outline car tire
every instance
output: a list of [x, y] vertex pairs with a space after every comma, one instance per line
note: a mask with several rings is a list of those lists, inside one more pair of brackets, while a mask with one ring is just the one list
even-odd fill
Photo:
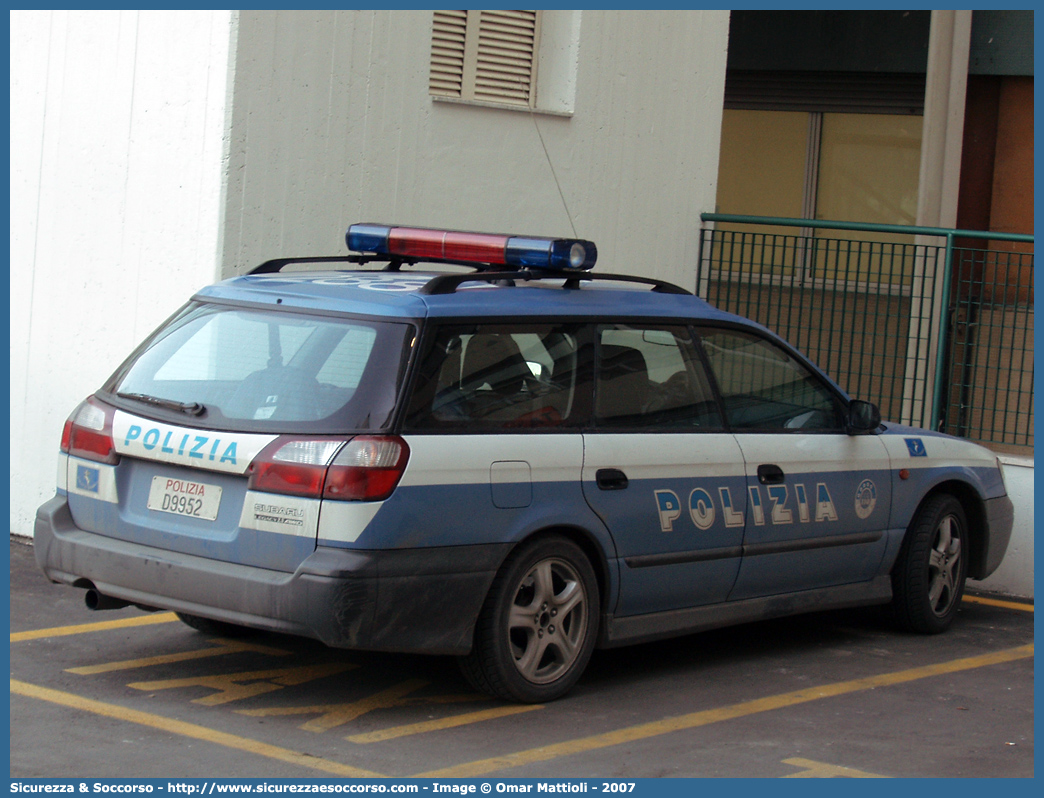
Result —
[[592, 565], [578, 545], [564, 538], [555, 536], [537, 539], [523, 545], [509, 557], [494, 580], [477, 621], [473, 648], [470, 654], [459, 659], [462, 672], [474, 689], [506, 700], [527, 703], [541, 703], [559, 698], [572, 688], [588, 664], [596, 641], [600, 606], [598, 584]]
[[257, 630], [247, 627], [181, 612], [175, 612], [178, 619], [191, 628], [205, 634], [226, 637], [242, 637], [256, 634]]
[[892, 610], [895, 621], [903, 629], [924, 634], [936, 634], [948, 629], [957, 614], [964, 588], [967, 570], [968, 537], [966, 515], [960, 502], [949, 494], [938, 494], [928, 499], [918, 510], [909, 528], [892, 574], [893, 599]]

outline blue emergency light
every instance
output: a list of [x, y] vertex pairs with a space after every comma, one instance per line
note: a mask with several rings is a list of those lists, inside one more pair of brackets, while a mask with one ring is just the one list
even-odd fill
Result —
[[373, 224], [352, 224], [346, 234], [347, 246], [351, 251], [387, 255], [397, 259], [473, 264], [477, 267], [490, 266], [509, 266], [521, 269], [538, 269], [558, 271], [584, 271], [592, 269], [598, 255], [594, 242], [577, 239], [540, 238], [418, 228], [396, 227]]

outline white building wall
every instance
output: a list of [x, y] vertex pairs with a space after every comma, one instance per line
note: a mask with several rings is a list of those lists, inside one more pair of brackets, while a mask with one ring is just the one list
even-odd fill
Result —
[[586, 11], [544, 11], [538, 83], [538, 105], [552, 113], [505, 110], [436, 101], [427, 93], [432, 21], [431, 11], [242, 12], [240, 16], [224, 258], [226, 272], [240, 271], [268, 257], [346, 253], [343, 235], [350, 222], [365, 221], [543, 235], [573, 235], [593, 239], [599, 247], [599, 270], [640, 272], [695, 288], [699, 212], [714, 210], [728, 30], [728, 11]]
[[30, 536], [37, 506], [54, 494], [58, 441], [67, 415], [113, 371], [136, 344], [200, 286], [216, 277], [223, 170], [227, 76], [232, 14], [226, 11], [13, 11], [10, 18], [11, 96], [10, 402], [11, 428], [10, 516], [12, 533]]
[[1035, 499], [1034, 478], [1034, 459], [1001, 455], [1006, 487], [1014, 506], [1014, 524], [1011, 538], [1005, 558], [995, 573], [985, 580], [968, 582], [971, 589], [1029, 598], [1034, 597], [1034, 503]]

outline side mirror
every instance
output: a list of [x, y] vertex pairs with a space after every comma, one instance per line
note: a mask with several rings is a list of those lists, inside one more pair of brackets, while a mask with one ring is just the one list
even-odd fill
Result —
[[850, 404], [848, 410], [847, 433], [852, 434], [868, 433], [877, 429], [881, 423], [881, 415], [877, 406], [869, 402], [854, 399]]

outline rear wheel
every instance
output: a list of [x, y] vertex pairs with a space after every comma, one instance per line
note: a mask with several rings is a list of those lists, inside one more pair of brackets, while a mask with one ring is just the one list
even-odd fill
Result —
[[892, 575], [893, 593], [892, 610], [897, 623], [904, 629], [929, 634], [941, 633], [951, 625], [957, 612], [964, 589], [967, 569], [967, 521], [962, 505], [953, 495], [941, 494], [928, 499], [917, 512], [909, 528]]
[[475, 689], [501, 698], [528, 703], [550, 701], [564, 695], [577, 681], [588, 663], [596, 641], [599, 606], [598, 584], [592, 567], [584, 552], [568, 539], [550, 536], [525, 544], [510, 557], [494, 580], [478, 620], [472, 653], [460, 659], [462, 672]]

